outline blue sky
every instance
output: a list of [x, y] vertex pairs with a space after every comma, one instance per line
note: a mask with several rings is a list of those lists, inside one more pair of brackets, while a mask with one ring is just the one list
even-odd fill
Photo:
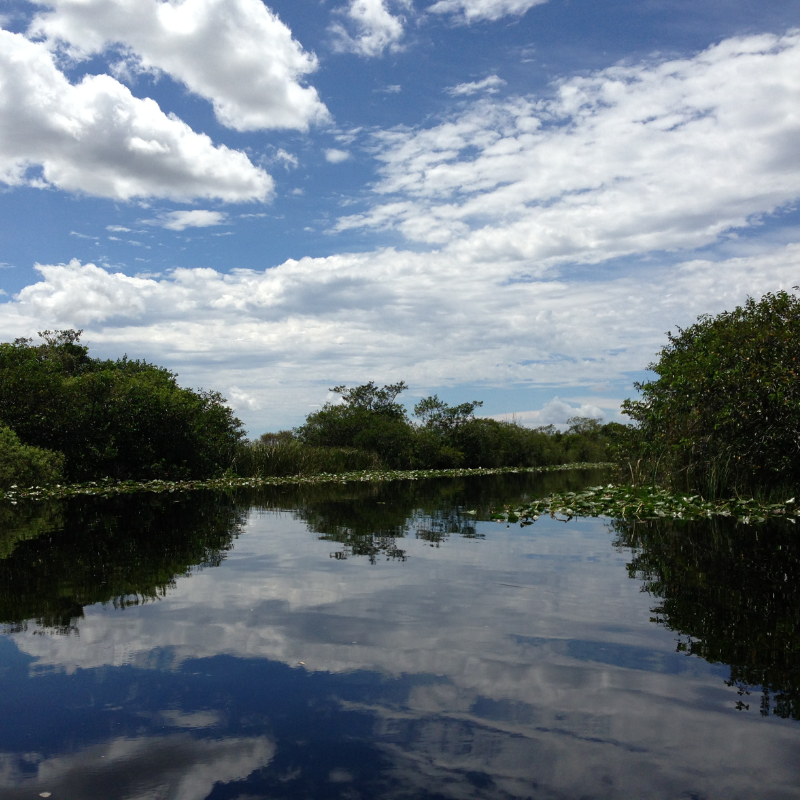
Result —
[[0, 1], [0, 333], [6, 340], [48, 328], [78, 327], [95, 354], [142, 356], [175, 370], [183, 384], [221, 390], [253, 433], [296, 425], [340, 383], [408, 381], [410, 400], [434, 392], [452, 401], [485, 399], [484, 412], [529, 424], [562, 423], [575, 413], [618, 419], [618, 407], [664, 341], [664, 332], [764, 292], [800, 284], [800, 9], [795, 2], [625, 2], [586, 0], [279, 0], [57, 0], [40, 4]]

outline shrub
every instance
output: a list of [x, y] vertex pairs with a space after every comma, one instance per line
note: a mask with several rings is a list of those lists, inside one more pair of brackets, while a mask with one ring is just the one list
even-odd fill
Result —
[[679, 488], [698, 489], [711, 495], [734, 491], [772, 491], [797, 484], [800, 471], [800, 300], [784, 291], [767, 294], [758, 301], [749, 297], [744, 306], [714, 317], [703, 316], [691, 327], [668, 335], [668, 344], [661, 350], [659, 360], [648, 367], [658, 375], [656, 380], [635, 384], [643, 398], [624, 402], [623, 411], [638, 423], [627, 444], [629, 462], [645, 465], [650, 476]]
[[90, 358], [86, 347], [79, 343], [80, 331], [43, 332], [44, 344], [34, 346], [27, 338], [0, 345], [0, 418], [14, 429], [24, 444], [60, 451], [65, 456], [65, 477], [73, 481], [108, 476], [120, 479], [195, 478], [211, 476], [229, 467], [243, 435], [241, 424], [217, 392], [192, 391], [178, 386], [174, 373], [143, 361], [124, 358], [115, 361]]
[[0, 422], [0, 488], [6, 489], [15, 484], [25, 487], [38, 486], [58, 482], [62, 478], [64, 459], [63, 454], [40, 448], [23, 445], [12, 429]]

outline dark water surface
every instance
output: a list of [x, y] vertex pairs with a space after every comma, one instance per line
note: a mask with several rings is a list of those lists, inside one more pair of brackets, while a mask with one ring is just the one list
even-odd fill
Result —
[[573, 473], [271, 489], [228, 496], [210, 493], [71, 501], [60, 505], [0, 508], [0, 797], [63, 800], [190, 800], [241, 798], [800, 798], [800, 532], [786, 522], [750, 527], [727, 522], [635, 524], [602, 519], [541, 520], [525, 528], [483, 521], [492, 505], [607, 481], [607, 474]]

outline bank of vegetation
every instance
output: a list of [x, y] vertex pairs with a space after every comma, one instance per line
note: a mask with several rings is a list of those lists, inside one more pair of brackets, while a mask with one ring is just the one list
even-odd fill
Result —
[[634, 485], [660, 485], [678, 492], [703, 495], [706, 499], [755, 496], [766, 500], [795, 496], [800, 478], [800, 301], [794, 295], [782, 291], [767, 294], [758, 300], [750, 298], [744, 305], [714, 317], [702, 315], [693, 326], [671, 333], [656, 362], [648, 366], [656, 378], [635, 385], [641, 396], [624, 404], [623, 411], [635, 422], [626, 432], [619, 456], [626, 476]]
[[49, 486], [60, 484], [155, 482], [188, 483], [231, 478], [241, 479], [404, 470], [519, 467], [524, 468], [580, 462], [608, 461], [617, 426], [601, 426], [596, 420], [575, 419], [564, 434], [552, 428], [533, 430], [515, 424], [474, 417], [480, 401], [451, 407], [434, 396], [419, 402], [412, 420], [397, 398], [407, 386], [403, 383], [380, 387], [370, 383], [352, 388], [336, 387], [342, 402], [323, 406], [295, 430], [265, 435], [255, 442], [246, 440], [242, 424], [218, 392], [180, 388], [175, 373], [142, 360], [93, 358], [80, 340], [81, 331], [43, 331], [41, 344], [25, 338], [0, 345], [0, 488]]
[[606, 424], [587, 418], [572, 418], [564, 432], [550, 426], [535, 428], [478, 416], [481, 401], [450, 405], [434, 395], [417, 402], [411, 415], [399, 400], [407, 384], [336, 386], [337, 399], [309, 415], [300, 427], [247, 441], [242, 425], [219, 393], [181, 388], [173, 372], [141, 360], [91, 358], [77, 331], [43, 331], [39, 345], [26, 338], [0, 345], [0, 488], [96, 483], [104, 493], [110, 483], [194, 486], [223, 482], [338, 475], [360, 480], [403, 472], [516, 469], [616, 461], [620, 477], [641, 499], [641, 508], [661, 508], [660, 489], [697, 499], [697, 513], [728, 507], [719, 498], [757, 499], [764, 506], [795, 494], [800, 475], [800, 300], [782, 290], [713, 317], [703, 315], [695, 324], [672, 335], [650, 368], [655, 378], [635, 385], [640, 396], [622, 405], [632, 425]]

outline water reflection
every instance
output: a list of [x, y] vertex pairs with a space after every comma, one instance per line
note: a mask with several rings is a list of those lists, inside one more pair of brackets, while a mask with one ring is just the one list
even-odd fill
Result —
[[[0, 639], [0, 797], [96, 798], [366, 798], [798, 797], [800, 730], [791, 720], [736, 712], [737, 686], [727, 686], [728, 662], [690, 648], [703, 641], [664, 600], [697, 583], [696, 602], [725, 599], [736, 586], [755, 630], [768, 591], [729, 576], [725, 589], [704, 559], [723, 559], [702, 536], [674, 542], [665, 531], [617, 526], [613, 548], [606, 520], [574, 520], [567, 525], [545, 518], [526, 529], [484, 522], [489, 507], [555, 489], [523, 475], [501, 480], [418, 482], [276, 489], [256, 494], [194, 495], [182, 501], [152, 497], [86, 505], [75, 518], [70, 504], [48, 510], [48, 521], [21, 521], [0, 567], [0, 600], [10, 632]], [[641, 587], [663, 592], [658, 618], [692, 634], [684, 652], [677, 652], [674, 632], [650, 621], [653, 599]], [[557, 481], [598, 483], [600, 475], [557, 476]], [[792, 623], [787, 610], [782, 621], [768, 617], [766, 632]], [[731, 545], [731, 558], [757, 558]], [[732, 536], [717, 530], [718, 550]], [[774, 580], [778, 562], [762, 569]], [[35, 600], [40, 565], [43, 594]], [[785, 582], [799, 577], [793, 566]]]
[[774, 714], [800, 720], [800, 537], [790, 521], [772, 520], [760, 526], [746, 526], [725, 518], [699, 522], [656, 521], [641, 523], [614, 521], [615, 545], [635, 551], [628, 569], [630, 576], [643, 581], [643, 588], [661, 601], [653, 610], [655, 621], [683, 635], [678, 650], [730, 667], [729, 683], [739, 689], [739, 709], [749, 709], [751, 691], [761, 692], [759, 706], [762, 715]]
[[218, 566], [240, 533], [248, 514], [287, 510], [323, 540], [341, 545], [329, 555], [340, 560], [362, 555], [374, 564], [379, 557], [404, 561], [406, 554], [401, 541], [411, 535], [438, 545], [452, 534], [475, 537], [475, 519], [504, 502], [523, 502], [533, 490], [538, 495], [575, 488], [606, 476], [602, 471], [584, 470], [541, 475], [533, 485], [528, 474], [447, 480], [270, 487], [229, 493], [197, 492], [177, 499], [174, 494], [158, 495], [75, 498], [66, 502], [2, 506], [0, 515], [0, 624], [23, 627], [28, 621], [65, 633], [74, 629], [86, 606], [108, 602], [120, 608], [163, 597], [175, 584], [175, 578], [209, 566]]
[[58, 504], [29, 505], [13, 512], [6, 508], [5, 532], [0, 542], [0, 622], [13, 626], [23, 626], [29, 621], [63, 632], [71, 631], [87, 605], [109, 602], [118, 607], [141, 603], [164, 596], [175, 584], [176, 577], [187, 574], [191, 569], [218, 565], [240, 531], [247, 513], [229, 498], [208, 493], [180, 502], [168, 496], [120, 497], [107, 499], [89, 498]]

